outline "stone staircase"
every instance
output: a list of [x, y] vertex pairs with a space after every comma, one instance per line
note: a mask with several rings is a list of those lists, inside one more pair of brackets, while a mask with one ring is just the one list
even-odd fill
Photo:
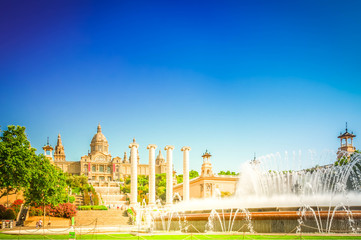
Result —
[[126, 215], [126, 211], [117, 209], [111, 209], [107, 210], [96, 210], [78, 211], [76, 216], [75, 219], [75, 225], [78, 226], [95, 226], [95, 222], [98, 226], [106, 225], [107, 226], [113, 226], [128, 225], [130, 224], [130, 220], [128, 216]]
[[84, 205], [84, 196], [82, 195], [76, 195], [75, 198], [74, 204], [77, 206], [81, 206]]

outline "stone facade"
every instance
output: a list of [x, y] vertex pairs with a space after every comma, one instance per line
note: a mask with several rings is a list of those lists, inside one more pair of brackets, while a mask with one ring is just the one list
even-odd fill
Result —
[[[53, 148], [48, 144], [43, 147], [46, 156], [57, 166], [65, 172], [75, 175], [83, 175], [88, 176], [89, 181], [95, 186], [101, 187], [114, 186], [118, 185], [126, 177], [131, 176], [131, 166], [132, 158], [127, 156], [125, 151], [123, 158], [117, 156], [113, 158], [109, 152], [109, 144], [105, 136], [104, 136], [100, 125], [98, 125], [97, 132], [92, 139], [90, 146], [90, 151], [88, 154], [81, 157], [80, 161], [67, 161], [66, 158], [60, 134], [58, 136], [57, 144], [55, 147], [54, 156], [52, 156], [52, 152]], [[166, 173], [166, 162], [160, 151], [155, 162], [155, 170], [156, 174], [162, 173]], [[138, 175], [149, 175], [150, 171], [149, 164], [139, 164], [139, 155], [137, 150], [137, 171]]]
[[[194, 178], [189, 181], [189, 191], [189, 199], [202, 198], [219, 197], [221, 194], [221, 192], [227, 192], [232, 194], [236, 191], [236, 187], [239, 177], [230, 175], [217, 175], [213, 173], [211, 161], [210, 162], [211, 154], [207, 151], [202, 155], [203, 163], [201, 169], [201, 173], [199, 177]], [[184, 195], [183, 183], [173, 186], [174, 196], [179, 195], [182, 199], [188, 197]]]

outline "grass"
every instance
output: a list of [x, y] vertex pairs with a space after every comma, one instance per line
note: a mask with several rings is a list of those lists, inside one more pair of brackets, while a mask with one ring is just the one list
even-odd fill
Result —
[[[325, 240], [338, 239], [361, 239], [361, 236], [340, 236], [318, 235], [307, 236], [289, 235], [190, 235], [192, 234], [184, 235], [164, 235], [142, 236], [135, 236], [128, 234], [89, 234], [87, 235], [80, 235], [76, 236], [76, 239], [99, 239], [97, 240], [106, 239], [119, 240], [123, 239], [127, 239], [154, 240], [168, 239], [173, 240], [195, 240], [230, 239], [243, 239], [247, 240], [260, 239], [299, 239], [321, 239]], [[69, 235], [12, 235], [4, 234], [0, 233], [0, 239], [44, 239], [48, 240], [55, 239], [69, 239]]]

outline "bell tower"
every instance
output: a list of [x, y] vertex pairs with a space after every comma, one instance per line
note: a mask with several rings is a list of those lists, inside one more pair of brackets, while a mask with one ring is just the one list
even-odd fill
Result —
[[206, 150], [206, 152], [202, 155], [203, 161], [203, 163], [201, 169], [201, 177], [210, 177], [214, 176], [212, 169], [212, 163], [211, 165], [210, 159], [212, 155]]
[[49, 159], [51, 163], [52, 161], [53, 163], [53, 158], [52, 154], [53, 148], [49, 143], [49, 136], [47, 139], [47, 146], [46, 144], [43, 148], [45, 157]]
[[61, 162], [66, 161], [66, 159], [64, 149], [64, 145], [63, 147], [62, 142], [60, 132], [58, 135], [57, 145], [55, 146], [54, 157], [54, 161], [57, 162]]
[[337, 157], [339, 159], [345, 156], [345, 157], [349, 157], [351, 153], [355, 152], [356, 148], [353, 145], [353, 138], [357, 136], [352, 133], [354, 132], [349, 133], [348, 131], [347, 122], [346, 123], [346, 129], [344, 133], [341, 132], [339, 136], [338, 137], [340, 140], [340, 147], [338, 148]]

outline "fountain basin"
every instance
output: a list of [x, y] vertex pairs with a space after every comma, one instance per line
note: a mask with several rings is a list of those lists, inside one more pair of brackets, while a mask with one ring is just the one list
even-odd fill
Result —
[[[181, 214], [174, 214], [155, 218], [155, 228], [158, 230], [164, 230], [164, 222], [169, 223], [169, 231], [206, 232], [210, 230], [217, 232], [244, 232], [271, 233], [289, 233], [299, 231], [311, 233], [314, 232], [322, 232], [349, 233], [361, 228], [361, 210], [353, 210], [351, 219], [352, 223], [350, 223], [350, 213], [343, 211], [319, 211], [316, 213], [309, 211], [303, 212], [302, 223], [298, 222], [301, 218], [299, 211], [264, 211], [260, 209], [256, 212], [248, 212], [250, 213], [238, 212], [235, 215], [235, 210], [227, 209], [229, 210], [219, 211], [216, 217], [212, 211], [190, 212], [185, 212]], [[332, 221], [331, 228], [326, 227], [327, 223], [332, 217]], [[247, 221], [247, 215], [251, 219]], [[211, 223], [212, 229], [209, 228]]]

